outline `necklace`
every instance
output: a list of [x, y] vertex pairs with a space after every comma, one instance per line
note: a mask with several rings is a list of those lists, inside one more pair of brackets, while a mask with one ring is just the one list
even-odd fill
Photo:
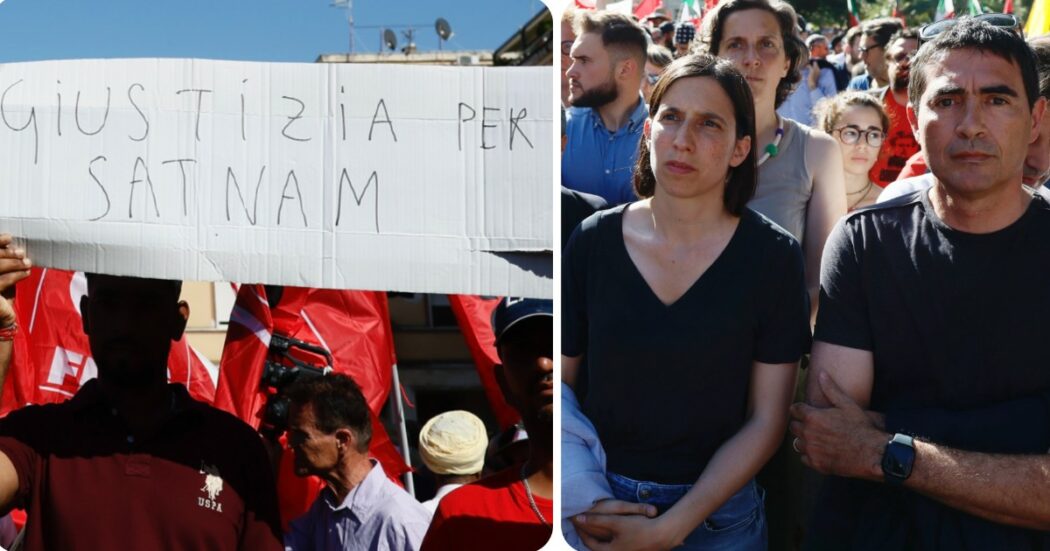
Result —
[[550, 526], [550, 524], [543, 515], [539, 509], [534, 497], [526, 475], [526, 464], [522, 464], [520, 472], [520, 478], [524, 486], [530, 506], [536, 515], [544, 526]]
[[848, 210], [853, 210], [859, 203], [863, 201], [872, 187], [874, 183], [869, 179], [866, 186], [861, 189], [857, 191], [848, 191], [847, 196], [851, 197], [859, 194], [859, 197], [853, 203], [849, 205]]
[[778, 147], [784, 134], [783, 120], [777, 115], [777, 122], [778, 126], [775, 132], [774, 141], [766, 146], [763, 154], [757, 162], [757, 166], [760, 166], [770, 158], [778, 155], [779, 151]]

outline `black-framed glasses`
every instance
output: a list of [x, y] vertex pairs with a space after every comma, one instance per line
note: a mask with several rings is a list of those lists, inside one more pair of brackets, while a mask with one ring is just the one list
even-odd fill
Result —
[[561, 54], [569, 57], [571, 50], [571, 48], [574, 42], [573, 40], [564, 40], [560, 42]]
[[869, 46], [861, 46], [857, 49], [863, 55], [872, 50], [885, 47], [885, 45], [875, 44]]
[[847, 145], [853, 145], [858, 143], [863, 135], [867, 145], [876, 148], [881, 147], [887, 134], [879, 130], [863, 130], [859, 127], [854, 125], [847, 125], [834, 130], [839, 136], [841, 141]]
[[[1021, 30], [1021, 24], [1019, 19], [1012, 14], [996, 13], [987, 13], [973, 16], [972, 19], [985, 22], [993, 26], [1005, 29], [1020, 34]], [[961, 21], [972, 18], [967, 16], [957, 18], [945, 19], [927, 24], [920, 28], [918, 42], [920, 46], [940, 34], [953, 27]]]

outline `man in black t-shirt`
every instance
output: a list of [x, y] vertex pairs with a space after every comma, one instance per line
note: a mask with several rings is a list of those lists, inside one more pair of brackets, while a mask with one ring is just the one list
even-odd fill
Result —
[[1050, 289], [1040, 284], [1050, 263], [1050, 203], [1021, 186], [1024, 156], [1047, 106], [1039, 95], [1034, 56], [1020, 37], [979, 21], [962, 20], [951, 24], [920, 50], [912, 65], [908, 117], [935, 179], [934, 187], [844, 217], [829, 238], [823, 259], [820, 302], [806, 403], [792, 406], [794, 444], [806, 465], [830, 475], [818, 501], [806, 545], [815, 549], [1044, 549], [1050, 547], [1050, 353], [1044, 340], [1045, 317], [1050, 308]]

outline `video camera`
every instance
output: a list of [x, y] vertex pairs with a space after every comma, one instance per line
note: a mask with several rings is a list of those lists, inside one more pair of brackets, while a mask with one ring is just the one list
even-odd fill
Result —
[[[275, 438], [287, 429], [290, 401], [284, 394], [284, 390], [300, 378], [311, 378], [324, 376], [332, 372], [332, 358], [330, 353], [322, 347], [274, 332], [271, 338], [267, 358], [265, 362], [260, 384], [264, 388], [274, 390], [268, 397], [263, 411], [261, 431]], [[324, 363], [320, 365], [307, 361], [302, 357], [313, 357]]]

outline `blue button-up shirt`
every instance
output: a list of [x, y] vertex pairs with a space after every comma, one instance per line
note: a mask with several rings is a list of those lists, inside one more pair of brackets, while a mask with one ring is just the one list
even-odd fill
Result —
[[600, 196], [612, 206], [636, 200], [632, 185], [632, 172], [637, 159], [638, 149], [648, 111], [644, 101], [639, 97], [639, 102], [626, 124], [612, 133], [606, 128], [597, 110], [593, 108], [571, 108], [567, 111], [566, 133], [568, 140], [562, 159], [562, 184], [569, 189]]
[[334, 492], [329, 488], [324, 488], [307, 513], [292, 522], [285, 538], [285, 551], [313, 550], [318, 551], [366, 550], [371, 551], [405, 551], [418, 549], [429, 526], [432, 514], [406, 492], [388, 479], [380, 465], [373, 461], [373, 468], [361, 483], [352, 489], [341, 503], [337, 503]]

